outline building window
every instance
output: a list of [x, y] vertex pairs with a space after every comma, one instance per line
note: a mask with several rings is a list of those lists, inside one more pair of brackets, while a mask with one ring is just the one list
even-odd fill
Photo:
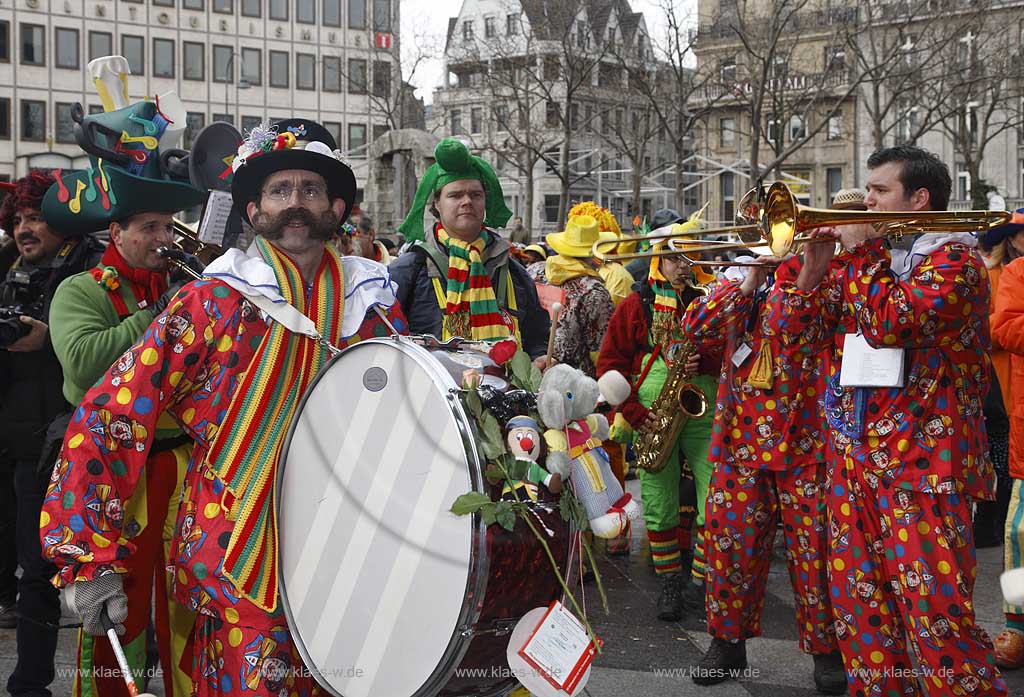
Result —
[[494, 107], [494, 117], [500, 131], [509, 131], [509, 115], [508, 106], [504, 104], [499, 104]]
[[550, 100], [546, 102], [545, 115], [545, 123], [547, 127], [552, 128], [559, 126], [560, 116], [560, 105], [556, 102]]
[[315, 89], [315, 57], [311, 54], [296, 53], [296, 86], [298, 89], [309, 90]]
[[720, 175], [720, 183], [722, 202], [722, 215], [721, 220], [730, 221], [734, 220], [735, 209], [734, 175], [730, 173], [724, 173]]
[[506, 33], [510, 36], [515, 36], [519, 34], [520, 15], [516, 14], [508, 14], [506, 17]]
[[195, 138], [205, 125], [205, 114], [200, 112], [186, 112], [186, 126], [183, 139], [183, 147], [186, 149], [190, 148]]
[[494, 17], [485, 17], [484, 20], [485, 38], [494, 38], [496, 35], [496, 21]]
[[271, 20], [277, 20], [288, 21], [288, 0], [268, 0], [268, 15]]
[[46, 105], [45, 101], [27, 100], [21, 100], [21, 140], [44, 142], [46, 131]]
[[144, 64], [144, 37], [128, 35], [121, 35], [121, 48], [122, 54], [127, 60], [132, 75], [145, 75]]
[[323, 74], [322, 78], [323, 84], [323, 90], [326, 92], [342, 92], [341, 71], [341, 58], [334, 56], [323, 56]]
[[152, 4], [156, 6], [174, 7], [175, 3], [174, 0], [152, 0]]
[[826, 140], [830, 141], [839, 140], [842, 136], [843, 121], [841, 111], [829, 117], [826, 133]]
[[105, 111], [102, 105], [89, 105], [88, 110], [88, 114], [91, 115], [102, 113]]
[[795, 141], [803, 139], [806, 137], [806, 128], [803, 119], [798, 115], [794, 115], [790, 118], [789, 125], [789, 137], [790, 141]]
[[898, 117], [897, 130], [897, 143], [902, 144], [909, 143], [916, 139], [918, 124], [918, 111], [917, 106], [913, 105], [911, 101], [907, 99], [901, 99], [897, 104]]
[[45, 65], [45, 29], [42, 25], [26, 24], [20, 24], [21, 44], [21, 63], [24, 65], [34, 65], [41, 66]]
[[354, 94], [365, 94], [367, 91], [367, 61], [363, 59], [349, 59], [348, 64], [349, 69], [348, 84], [348, 92]]
[[262, 53], [261, 49], [255, 48], [241, 48], [241, 72], [240, 79], [244, 80], [251, 85], [257, 86], [262, 84]]
[[0, 62], [10, 62], [10, 22], [6, 20], [0, 20]]
[[781, 134], [778, 120], [773, 120], [767, 121], [766, 140], [775, 145], [781, 145]]
[[462, 26], [462, 35], [464, 41], [471, 41], [474, 36], [473, 28], [473, 24], [472, 20], [464, 20]]
[[0, 139], [9, 140], [11, 136], [11, 121], [10, 117], [11, 107], [11, 102], [10, 98], [4, 97], [0, 99]]
[[89, 47], [89, 60], [110, 55], [113, 53], [112, 37], [112, 33], [90, 31], [88, 35]]
[[232, 114], [214, 113], [211, 119], [212, 122], [222, 122], [234, 125], [234, 119]]
[[182, 5], [184, 9], [203, 11], [204, 9], [204, 4], [203, 0], [182, 0]]
[[289, 85], [289, 54], [286, 52], [270, 50], [269, 54], [270, 66], [270, 74], [269, 83], [271, 87], [287, 88]]
[[296, 0], [296, 23], [314, 24], [316, 20], [315, 4], [315, 0]]
[[483, 111], [482, 107], [472, 107], [470, 115], [470, 126], [472, 134], [478, 134], [483, 132], [483, 127], [482, 123], [483, 119]]
[[56, 67], [66, 69], [80, 69], [79, 30], [57, 27], [55, 29], [55, 61]]
[[348, 24], [349, 28], [358, 29], [365, 29], [367, 25], [366, 8], [366, 4], [367, 0], [348, 0], [348, 13], [349, 19]]
[[367, 128], [365, 124], [359, 123], [350, 123], [348, 126], [348, 145], [349, 155], [354, 158], [366, 158]]
[[391, 64], [387, 61], [373, 61], [373, 91], [374, 95], [381, 98], [385, 98], [389, 96], [391, 92]]
[[71, 116], [72, 103], [55, 103], [55, 139], [57, 143], [75, 143], [74, 132], [74, 122]]
[[[1020, 185], [1019, 192], [1024, 195], [1024, 160], [1020, 160]], [[6, 114], [7, 110], [8, 109], [4, 108], [2, 113], [0, 113], [0, 118], [3, 118], [3, 114]], [[9, 134], [9, 130], [4, 132]]]
[[463, 134], [462, 119], [462, 111], [458, 109], [453, 109], [450, 113], [450, 122], [451, 126], [450, 131], [451, 131], [450, 135], [455, 136]]
[[341, 27], [341, 0], [323, 0], [322, 11], [322, 23], [326, 26]]
[[212, 78], [214, 82], [223, 83], [233, 83], [234, 79], [233, 48], [229, 46], [217, 45], [212, 45]]
[[373, 27], [374, 31], [383, 32], [391, 32], [392, 27], [391, 16], [391, 0], [373, 0]]
[[234, 14], [233, 0], [212, 0], [212, 10], [217, 13], [230, 14]]
[[727, 148], [735, 147], [736, 135], [736, 122], [734, 118], [720, 118], [720, 147]]
[[736, 81], [736, 64], [735, 59], [729, 59], [722, 62], [720, 66], [720, 74], [723, 85], [730, 86], [735, 85]]
[[971, 180], [970, 173], [967, 169], [964, 163], [956, 163], [957, 196], [958, 200], [963, 201], [971, 200]]
[[174, 78], [175, 52], [175, 44], [173, 40], [167, 39], [155, 39], [153, 41], [153, 74], [155, 77]]
[[544, 197], [544, 214], [545, 222], [550, 223], [557, 223], [560, 198], [559, 194], [546, 194]]
[[205, 45], [200, 43], [190, 42], [183, 42], [183, 78], [187, 80], [197, 80], [201, 81], [205, 79]]
[[248, 134], [252, 130], [260, 125], [262, 121], [261, 117], [253, 116], [242, 116], [241, 122], [242, 124], [242, 130], [243, 136]]
[[826, 169], [826, 184], [828, 199], [825, 206], [831, 206], [837, 193], [842, 189], [842, 167], [830, 167]]
[[341, 146], [339, 145], [342, 141], [341, 132], [341, 122], [330, 122], [326, 121], [322, 124], [335, 141], [336, 148]]
[[261, 17], [261, 0], [241, 0], [241, 15], [249, 17]]

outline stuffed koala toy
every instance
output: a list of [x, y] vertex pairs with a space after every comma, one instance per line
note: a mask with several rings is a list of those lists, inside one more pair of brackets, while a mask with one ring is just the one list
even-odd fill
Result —
[[538, 394], [537, 409], [546, 429], [544, 436], [548, 449], [546, 464], [548, 471], [570, 481], [577, 498], [585, 508], [593, 532], [597, 537], [612, 538], [624, 531], [629, 519], [637, 518], [640, 512], [638, 504], [623, 490], [611, 471], [608, 457], [600, 444], [609, 437], [609, 425], [606, 416], [594, 412], [600, 396], [598, 383], [579, 370], [560, 363], [551, 368], [544, 374]]

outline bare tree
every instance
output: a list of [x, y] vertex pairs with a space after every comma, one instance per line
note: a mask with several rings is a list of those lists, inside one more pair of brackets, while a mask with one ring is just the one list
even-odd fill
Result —
[[[778, 168], [793, 154], [826, 128], [848, 98], [856, 92], [867, 73], [861, 68], [846, 64], [840, 31], [812, 0], [738, 0], [729, 10], [717, 18], [717, 35], [738, 40], [743, 52], [730, 67], [720, 69], [721, 82], [711, 94], [731, 93], [737, 107], [747, 114], [750, 125], [748, 158], [751, 181], [756, 181], [764, 173]], [[762, 145], [766, 145], [771, 155], [765, 164], [761, 164]]]
[[1020, 13], [990, 5], [986, 11], [974, 13], [957, 21], [958, 39], [949, 46], [941, 70], [946, 79], [943, 90], [932, 89], [923, 100], [926, 104], [940, 103], [946, 106], [938, 123], [939, 128], [953, 143], [956, 151], [970, 177], [970, 195], [976, 208], [987, 208], [986, 192], [991, 188], [981, 177], [982, 164], [988, 147], [1003, 133], [1024, 127], [1022, 104], [1024, 97], [1024, 71], [1017, 56], [1006, 50], [1008, 46], [1017, 45]]

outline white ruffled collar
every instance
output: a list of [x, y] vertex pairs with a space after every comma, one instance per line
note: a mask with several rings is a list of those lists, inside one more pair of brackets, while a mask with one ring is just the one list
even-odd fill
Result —
[[[375, 305], [390, 309], [395, 303], [397, 286], [391, 279], [389, 269], [380, 263], [360, 257], [345, 256], [341, 258], [345, 286], [345, 303], [340, 340], [346, 340], [357, 333], [366, 315]], [[284, 303], [273, 269], [263, 261], [253, 244], [246, 253], [238, 249], [230, 249], [207, 266], [203, 275], [221, 281], [246, 296], [260, 295], [276, 303]]]

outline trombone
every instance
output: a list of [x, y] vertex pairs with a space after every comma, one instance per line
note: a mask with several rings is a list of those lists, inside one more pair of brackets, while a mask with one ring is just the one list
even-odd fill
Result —
[[[1003, 211], [972, 210], [968, 211], [853, 211], [813, 208], [798, 203], [794, 195], [784, 183], [776, 182], [763, 196], [759, 189], [752, 189], [741, 200], [737, 218], [741, 225], [716, 229], [644, 236], [625, 236], [615, 240], [597, 241], [592, 248], [593, 256], [602, 261], [613, 261], [704, 252], [713, 252], [768, 247], [774, 256], [783, 257], [810, 242], [835, 242], [830, 238], [816, 238], [800, 234], [820, 227], [859, 224], [874, 224], [884, 235], [898, 238], [905, 234], [945, 232], [972, 232], [991, 229], [1010, 221], [1010, 213]], [[684, 251], [669, 249], [627, 254], [605, 254], [599, 247], [642, 239], [653, 241], [690, 237], [695, 245]], [[740, 242], [709, 240], [704, 237], [715, 234], [733, 234], [740, 237]], [[729, 262], [711, 262], [692, 260], [693, 265], [721, 266], [740, 265]]]
[[203, 276], [190, 266], [186, 260], [186, 255], [192, 255], [205, 264], [225, 251], [219, 246], [201, 241], [196, 230], [178, 218], [172, 218], [173, 229], [177, 238], [171, 247], [161, 247], [156, 250], [158, 254], [168, 260], [169, 263], [197, 281]]

